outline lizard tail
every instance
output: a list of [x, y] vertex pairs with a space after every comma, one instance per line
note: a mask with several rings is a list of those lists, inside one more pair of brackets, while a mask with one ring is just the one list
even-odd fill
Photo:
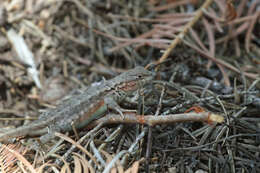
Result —
[[26, 126], [22, 126], [8, 131], [4, 133], [0, 134], [0, 142], [7, 141], [12, 138], [23, 136], [25, 136], [29, 134], [31, 132], [35, 130], [36, 130], [40, 129], [46, 126], [47, 125], [40, 122], [38, 123], [36, 123], [32, 125], [33, 124]]

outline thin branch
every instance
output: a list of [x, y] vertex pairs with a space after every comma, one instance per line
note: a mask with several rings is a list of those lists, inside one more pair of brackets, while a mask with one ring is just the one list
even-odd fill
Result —
[[95, 126], [101, 123], [108, 124], [116, 124], [120, 123], [129, 124], [144, 124], [152, 126], [160, 124], [169, 124], [181, 122], [195, 121], [213, 123], [211, 122], [221, 123], [225, 120], [224, 119], [223, 117], [219, 115], [207, 112], [203, 112], [201, 113], [190, 113], [176, 114], [172, 114], [161, 116], [147, 115], [143, 116], [141, 115], [137, 115], [133, 113], [128, 113], [124, 114], [124, 118], [123, 118], [118, 114], [109, 114], [102, 118], [95, 121], [91, 124], [91, 126]]
[[183, 31], [178, 34], [178, 35], [173, 41], [169, 47], [164, 53], [162, 57], [158, 60], [157, 64], [159, 64], [164, 61], [165, 61], [165, 60], [169, 55], [173, 48], [174, 49], [178, 43], [182, 40], [190, 28], [192, 28], [193, 25], [199, 20], [203, 13], [203, 10], [207, 8], [213, 1], [214, 0], [206, 0], [204, 4], [202, 5], [200, 9], [198, 9], [194, 16], [194, 18], [188, 23], [184, 26]]

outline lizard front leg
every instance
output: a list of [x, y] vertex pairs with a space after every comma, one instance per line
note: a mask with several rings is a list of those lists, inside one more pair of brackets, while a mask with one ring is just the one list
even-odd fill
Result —
[[113, 110], [119, 113], [122, 118], [124, 118], [124, 116], [123, 112], [137, 112], [134, 110], [124, 109], [120, 107], [113, 97], [106, 97], [104, 100], [104, 101], [108, 108]]
[[35, 141], [35, 143], [30, 147], [35, 150], [39, 150], [40, 149], [42, 145], [41, 144], [46, 144], [46, 143], [55, 138], [55, 137], [54, 133], [56, 132], [60, 132], [61, 130], [60, 128], [56, 127], [53, 125], [54, 126], [47, 127], [42, 131], [46, 131], [48, 132], [39, 138], [41, 145], [40, 143], [39, 145], [39, 142]]
[[56, 129], [53, 127], [48, 127], [48, 132], [44, 135], [40, 137], [40, 141], [44, 144], [48, 142], [55, 137], [54, 133], [57, 132], [61, 131], [57, 129]]

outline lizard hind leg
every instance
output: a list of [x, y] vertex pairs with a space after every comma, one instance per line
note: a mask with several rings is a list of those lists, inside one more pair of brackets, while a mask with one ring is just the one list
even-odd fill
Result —
[[55, 137], [54, 132], [54, 131], [50, 133], [48, 133], [40, 137], [40, 141], [44, 144], [48, 142]]
[[36, 149], [37, 150], [43, 146], [42, 144], [45, 144], [51, 140], [55, 138], [55, 132], [59, 132], [61, 130], [58, 128], [52, 127], [48, 127], [48, 133], [47, 133], [40, 137], [40, 139], [37, 143], [37, 140], [35, 144], [33, 147], [33, 149]]
[[55, 137], [54, 132], [52, 133], [48, 133], [40, 137], [38, 141], [37, 139], [29, 148], [35, 150], [35, 151], [39, 151], [43, 152], [45, 148], [44, 145], [45, 144], [49, 141]]

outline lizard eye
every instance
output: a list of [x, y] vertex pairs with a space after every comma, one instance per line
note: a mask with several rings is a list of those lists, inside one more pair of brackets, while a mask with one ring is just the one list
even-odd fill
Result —
[[138, 78], [142, 78], [142, 75], [138, 75]]

